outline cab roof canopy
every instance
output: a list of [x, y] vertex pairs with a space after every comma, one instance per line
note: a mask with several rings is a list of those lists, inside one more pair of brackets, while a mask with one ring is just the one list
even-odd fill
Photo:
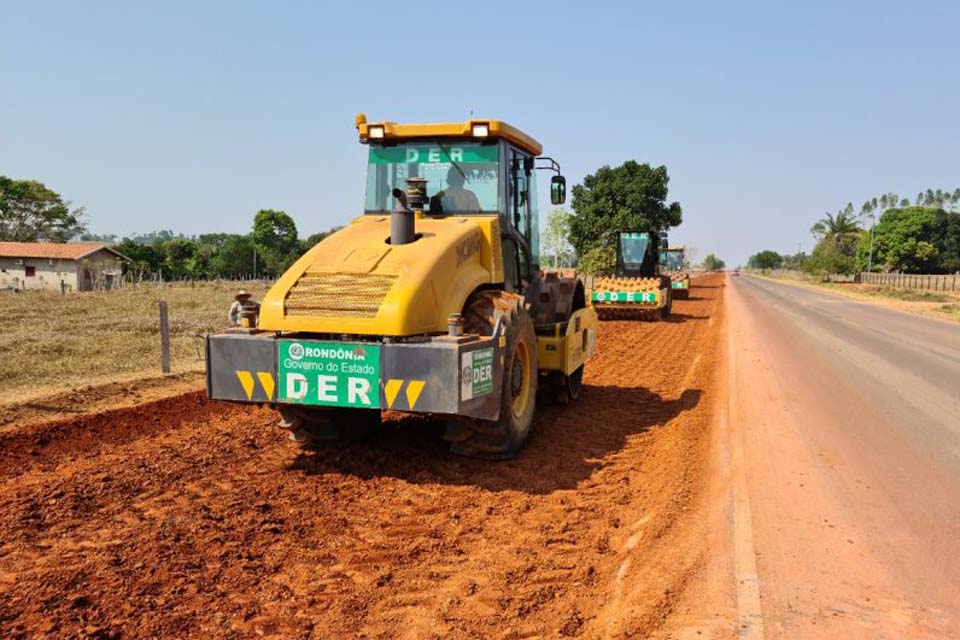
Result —
[[356, 116], [355, 123], [361, 142], [368, 143], [372, 141], [435, 138], [453, 138], [482, 140], [488, 138], [497, 138], [507, 140], [535, 156], [542, 154], [542, 147], [540, 143], [521, 131], [502, 121], [490, 119], [481, 119], [473, 118], [459, 123], [427, 123], [421, 124], [399, 123], [386, 121], [368, 123], [365, 114], [361, 113]]

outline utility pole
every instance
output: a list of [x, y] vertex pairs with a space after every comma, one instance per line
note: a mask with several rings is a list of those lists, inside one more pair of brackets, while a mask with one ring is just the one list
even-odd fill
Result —
[[256, 249], [254, 246], [253, 253], [253, 278], [256, 279], [257, 267], [257, 254]]
[[875, 220], [875, 216], [871, 213], [870, 217], [871, 221], [871, 224], [869, 232], [869, 240], [868, 263], [868, 273], [872, 272], [872, 264], [873, 242], [873, 231]]

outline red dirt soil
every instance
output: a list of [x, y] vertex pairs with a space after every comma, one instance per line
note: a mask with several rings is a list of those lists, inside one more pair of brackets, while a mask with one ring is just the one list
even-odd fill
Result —
[[208, 402], [198, 392], [58, 422], [14, 426], [0, 433], [0, 638], [249, 638], [428, 638], [639, 637], [670, 634], [671, 620], [696, 618], [694, 588], [709, 552], [703, 514], [712, 417], [718, 394], [723, 276], [709, 275], [694, 281], [689, 301], [677, 301], [667, 322], [603, 322], [597, 357], [588, 364], [582, 397], [575, 405], [540, 407], [528, 449], [511, 462], [492, 462], [451, 456], [439, 440], [437, 426], [417, 419], [392, 423], [372, 438], [343, 448], [304, 453], [286, 440], [271, 410]]

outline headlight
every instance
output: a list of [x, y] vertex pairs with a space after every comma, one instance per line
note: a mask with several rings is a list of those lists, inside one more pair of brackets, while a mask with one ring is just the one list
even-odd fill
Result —
[[489, 128], [488, 124], [472, 124], [472, 135], [479, 138], [488, 137], [489, 133]]
[[380, 139], [384, 138], [384, 127], [380, 125], [373, 126], [368, 126], [368, 137], [372, 139]]

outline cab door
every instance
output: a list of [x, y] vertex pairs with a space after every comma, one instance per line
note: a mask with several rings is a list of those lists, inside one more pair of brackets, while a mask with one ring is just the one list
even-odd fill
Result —
[[521, 150], [509, 146], [507, 150], [509, 171], [508, 176], [507, 218], [504, 236], [504, 264], [507, 287], [515, 291], [522, 292], [528, 287], [539, 267], [539, 240], [534, 167], [534, 158]]

